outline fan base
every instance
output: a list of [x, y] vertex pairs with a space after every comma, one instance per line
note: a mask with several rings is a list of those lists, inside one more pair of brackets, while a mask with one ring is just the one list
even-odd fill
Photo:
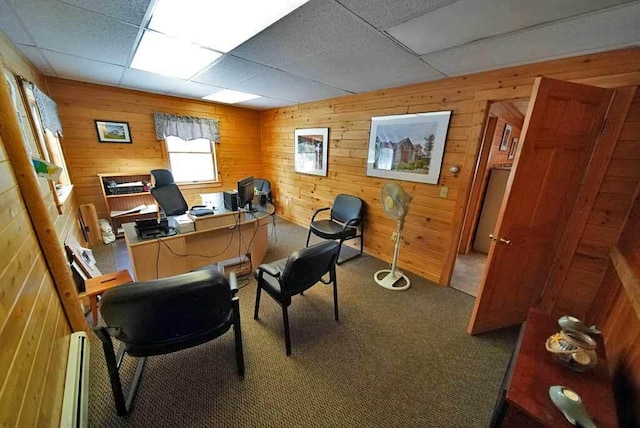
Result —
[[[398, 291], [407, 290], [410, 286], [410, 281], [408, 277], [402, 273], [398, 271], [393, 272], [389, 269], [386, 269], [378, 271], [374, 274], [374, 279], [376, 283], [384, 288], [391, 290]], [[386, 273], [387, 275], [381, 278], [381, 274], [385, 274]]]

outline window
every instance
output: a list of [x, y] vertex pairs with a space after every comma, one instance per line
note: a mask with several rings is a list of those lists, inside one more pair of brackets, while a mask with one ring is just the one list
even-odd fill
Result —
[[218, 175], [215, 151], [215, 143], [207, 139], [202, 138], [188, 141], [183, 140], [177, 137], [170, 136], [166, 138], [166, 144], [170, 167], [176, 182], [181, 183], [212, 181], [218, 181]]

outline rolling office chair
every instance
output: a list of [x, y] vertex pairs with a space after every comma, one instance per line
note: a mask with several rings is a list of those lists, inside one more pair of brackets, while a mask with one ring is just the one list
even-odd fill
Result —
[[254, 186], [257, 190], [260, 203], [262, 204], [263, 198], [262, 200], [263, 194], [265, 198], [265, 202], [273, 203], [272, 191], [270, 181], [266, 179], [254, 179]]
[[[154, 178], [155, 186], [149, 191], [156, 200], [164, 212], [166, 216], [173, 216], [185, 214], [189, 208], [179, 188], [175, 183], [171, 171], [164, 169], [157, 169], [149, 171]], [[196, 216], [201, 215], [213, 214], [213, 210], [203, 205], [197, 205], [191, 208], [190, 212]]]
[[[334, 312], [335, 320], [339, 321], [337, 286], [335, 266], [339, 251], [339, 243], [332, 241], [327, 241], [294, 252], [288, 258], [275, 261], [271, 263], [260, 265], [254, 274], [257, 280], [257, 290], [254, 313], [254, 319], [258, 319], [259, 308], [261, 293], [263, 289], [282, 307], [284, 326], [286, 353], [288, 357], [291, 353], [291, 345], [288, 315], [288, 308], [291, 304], [291, 299], [293, 295], [302, 294], [306, 290], [319, 282], [326, 284], [333, 284], [334, 304]], [[322, 277], [329, 272], [329, 278], [326, 282]]]
[[[175, 352], [202, 344], [223, 335], [233, 326], [237, 369], [240, 376], [244, 376], [244, 362], [240, 321], [239, 300], [235, 295], [238, 290], [235, 274], [231, 274], [228, 281], [219, 271], [202, 270], [166, 278], [134, 283], [112, 288], [103, 294], [100, 309], [105, 324], [92, 329], [102, 343], [118, 416], [126, 415], [132, 407], [147, 357]], [[139, 358], [126, 402], [124, 397], [119, 375], [119, 368], [125, 353]], [[116, 356], [111, 338], [117, 339], [121, 344]], [[216, 367], [206, 367], [210, 371]]]
[[[308, 247], [310, 239], [312, 233], [324, 239], [339, 240], [340, 250], [343, 242], [350, 239], [360, 238], [360, 253], [336, 262], [339, 265], [363, 254], [363, 242], [364, 228], [363, 224], [364, 204], [362, 200], [358, 197], [344, 194], [338, 194], [334, 201], [332, 207], [327, 207], [316, 210], [312, 216], [306, 244]], [[330, 218], [323, 220], [316, 220], [316, 216], [321, 212], [330, 210]]]

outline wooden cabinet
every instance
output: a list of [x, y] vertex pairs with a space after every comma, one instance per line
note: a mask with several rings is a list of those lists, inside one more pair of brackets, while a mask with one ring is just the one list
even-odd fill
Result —
[[523, 327], [518, 342], [507, 371], [493, 415], [490, 427], [512, 427], [516, 428], [533, 427], [574, 427], [564, 417], [561, 411], [556, 408], [549, 397], [549, 387], [556, 385], [561, 385], [573, 390], [580, 395], [587, 410], [598, 427], [618, 427], [617, 415], [602, 336], [596, 336], [598, 363], [594, 369], [580, 373], [575, 372], [555, 361], [550, 353], [545, 348], [545, 340], [560, 329], [557, 319], [532, 308]]
[[149, 187], [151, 180], [150, 174], [105, 174], [98, 174], [101, 185], [102, 192], [107, 210], [110, 216], [111, 225], [116, 236], [123, 236], [121, 224], [131, 222], [138, 218], [155, 218], [158, 214], [158, 207], [155, 200], [149, 191]]

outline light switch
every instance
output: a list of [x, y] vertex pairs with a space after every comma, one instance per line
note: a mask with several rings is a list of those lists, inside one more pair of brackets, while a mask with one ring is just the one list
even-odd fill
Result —
[[442, 198], [446, 198], [448, 194], [448, 187], [444, 186], [440, 188], [440, 197]]

